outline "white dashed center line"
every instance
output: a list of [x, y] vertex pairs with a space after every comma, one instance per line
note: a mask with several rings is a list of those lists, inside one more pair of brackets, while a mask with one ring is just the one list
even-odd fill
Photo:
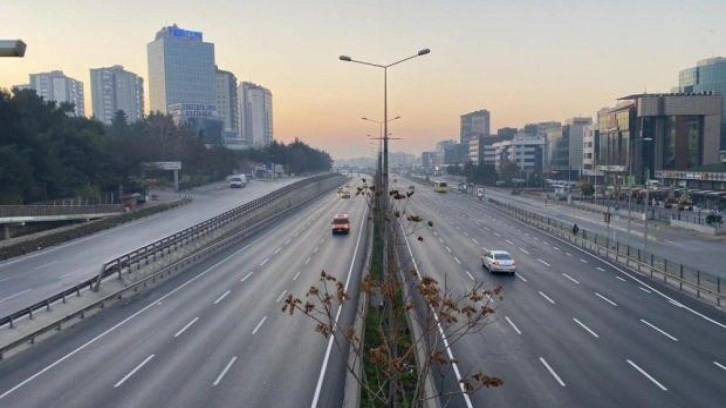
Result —
[[232, 290], [228, 290], [218, 298], [215, 300], [213, 304], [215, 305], [217, 304], [227, 296], [231, 291]]
[[562, 275], [576, 284], [580, 284], [581, 283], [567, 274], [563, 272]]
[[196, 317], [186, 325], [184, 327], [174, 334], [174, 336], [175, 338], [181, 335], [182, 334], [190, 327], [195, 323], [197, 322], [199, 318], [197, 317]]
[[667, 337], [674, 341], [678, 341], [678, 339], [663, 330], [643, 319], [640, 319], [640, 321]]
[[518, 335], [521, 335], [521, 331], [518, 328], [512, 321], [508, 316], [505, 316], [505, 318], [507, 321], [515, 331]]
[[617, 305], [616, 303], [602, 295], [596, 292], [595, 291], [595, 295], [599, 297], [613, 306], [616, 307]]
[[525, 249], [521, 247], [518, 247], [519, 250], [528, 255], [530, 254], [529, 251], [528, 251]]
[[660, 383], [656, 380], [650, 375], [638, 366], [635, 363], [628, 359], [627, 362], [629, 364], [637, 370], [643, 375], [660, 388], [664, 391], [667, 391], [667, 388]]
[[557, 381], [562, 387], [565, 387], [565, 384], [557, 374], [550, 366], [544, 358], [540, 357], [539, 359], [542, 363], [547, 369], [550, 373]]
[[538, 261], [548, 267], [552, 266], [551, 265], [545, 261], [541, 259], [538, 258]]
[[554, 305], [556, 303], [553, 300], [541, 291], [538, 291], [539, 294], [548, 301], [552, 304]]
[[590, 333], [590, 334], [596, 338], [599, 338], [599, 336], [592, 330], [587, 326], [574, 317], [573, 320], [574, 321], [584, 329]]
[[213, 383], [213, 386], [217, 386], [219, 384], [238, 357], [234, 356], [230, 360], [222, 371], [218, 376]]

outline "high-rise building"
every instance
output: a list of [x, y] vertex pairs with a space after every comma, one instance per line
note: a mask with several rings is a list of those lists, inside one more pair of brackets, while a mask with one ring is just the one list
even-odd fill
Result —
[[461, 115], [460, 130], [460, 143], [468, 145], [471, 138], [477, 135], [486, 137], [490, 135], [490, 113], [486, 110], [481, 110]]
[[80, 117], [85, 116], [84, 96], [83, 83], [74, 79], [64, 75], [62, 71], [57, 70], [44, 73], [32, 74], [29, 75], [30, 79], [29, 88], [34, 89], [38, 95], [47, 101], [54, 101], [60, 104], [64, 102], [70, 103], [74, 105], [73, 115]]
[[575, 117], [570, 119], [566, 120], [565, 125], [563, 130], [568, 142], [568, 166], [571, 171], [576, 171], [581, 174], [583, 166], [583, 138], [585, 127], [593, 124], [592, 118], [588, 117]]
[[494, 165], [496, 170], [499, 171], [503, 160], [508, 160], [513, 163], [522, 171], [526, 173], [541, 173], [543, 169], [545, 150], [545, 139], [541, 136], [531, 136], [525, 133], [520, 133], [509, 139], [500, 141], [492, 144], [495, 151], [494, 158]]
[[148, 58], [150, 103], [151, 110], [167, 113], [170, 105], [179, 103], [188, 104], [216, 105], [216, 76], [214, 44], [203, 42], [202, 32], [188, 31], [173, 25], [162, 28], [156, 35], [155, 40], [147, 45]]
[[272, 97], [271, 93], [268, 89], [256, 84], [248, 82], [243, 82], [238, 86], [239, 109], [239, 122], [240, 136], [243, 141], [246, 141], [249, 146], [258, 147], [268, 146], [274, 141], [273, 124]]
[[[699, 60], [696, 67], [687, 68], [679, 72], [679, 92], [686, 93], [702, 93], [710, 92], [719, 94], [726, 99], [726, 58], [720, 57]], [[726, 103], [722, 104], [721, 121], [720, 150], [726, 151]]]
[[117, 111], [123, 111], [130, 123], [143, 119], [144, 109], [143, 79], [134, 73], [124, 70], [122, 66], [117, 65], [107, 68], [90, 69], [93, 115], [100, 121], [110, 125]]
[[238, 101], [237, 78], [232, 72], [227, 71], [216, 68], [216, 90], [217, 112], [224, 125], [224, 130], [239, 133], [239, 114]]

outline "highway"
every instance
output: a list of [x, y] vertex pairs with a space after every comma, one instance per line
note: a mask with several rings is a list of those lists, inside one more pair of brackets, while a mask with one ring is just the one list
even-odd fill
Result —
[[[258, 234], [121, 305], [115, 306], [37, 345], [31, 349], [0, 363], [0, 407], [222, 407], [235, 406], [258, 407], [308, 407], [316, 400], [321, 407], [339, 407], [342, 403], [345, 372], [340, 353], [316, 332], [312, 320], [301, 315], [290, 316], [281, 312], [283, 300], [290, 293], [303, 298], [310, 286], [316, 284], [322, 269], [356, 289], [359, 283], [359, 270], [365, 254], [366, 235], [362, 227], [368, 214], [363, 198], [341, 199], [334, 193], [329, 193], [277, 222]], [[352, 229], [348, 236], [332, 236], [330, 227], [333, 214], [345, 211], [351, 215]], [[352, 320], [355, 307], [345, 307], [340, 323], [348, 325]]]
[[189, 204], [63, 244], [0, 263], [0, 315], [4, 316], [35, 303], [86, 280], [98, 274], [103, 263], [118, 256], [175, 233], [240, 205], [258, 198], [299, 179], [284, 179], [272, 182], [252, 181], [244, 189], [228, 189], [225, 184], [219, 184], [217, 188], [211, 189], [207, 188], [199, 189], [193, 194], [193, 201]]
[[[422, 275], [432, 276], [456, 293], [462, 293], [478, 281], [488, 287], [503, 286], [504, 301], [496, 303], [496, 316], [482, 332], [470, 335], [451, 347], [463, 373], [479, 369], [503, 379], [503, 387], [481, 391], [472, 397], [472, 406], [503, 407], [614, 407], [721, 407], [726, 399], [726, 314], [631, 272], [622, 270], [524, 224], [506, 217], [474, 197], [454, 193], [436, 194], [428, 187], [418, 185], [409, 207], [413, 212], [433, 221], [435, 226], [422, 231], [423, 243], [408, 237], [408, 245]], [[518, 262], [517, 276], [493, 275], [483, 269], [479, 260], [483, 248], [508, 250]], [[440, 380], [449, 392], [457, 388], [451, 374]], [[449, 406], [468, 406], [462, 397], [453, 397]], [[409, 182], [400, 179], [399, 187], [406, 188]]]

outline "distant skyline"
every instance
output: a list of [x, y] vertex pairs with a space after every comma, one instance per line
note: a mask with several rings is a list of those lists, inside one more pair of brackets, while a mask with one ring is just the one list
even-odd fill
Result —
[[698, 60], [726, 55], [725, 2], [720, 0], [608, 1], [538, 1], [496, 0], [419, 1], [247, 0], [239, 2], [208, 0], [202, 3], [185, 0], [124, 0], [53, 2], [37, 0], [9, 0], [0, 4], [0, 39], [22, 39], [28, 46], [25, 58], [0, 59], [0, 88], [28, 83], [28, 74], [58, 70], [84, 83], [87, 108], [91, 106], [90, 69], [118, 65], [143, 77], [148, 107], [147, 45], [161, 27], [175, 23], [182, 28], [204, 32], [204, 40], [215, 44], [216, 66], [234, 73], [240, 81], [254, 82], [269, 88], [274, 96], [275, 139], [285, 142], [300, 139], [339, 158], [371, 156], [377, 145], [365, 136], [379, 133], [378, 125], [360, 120], [361, 116], [382, 120], [382, 71], [337, 60], [340, 54], [378, 63], [388, 63], [413, 54], [421, 48], [430, 48], [432, 53], [389, 70], [389, 115], [403, 118], [392, 123], [390, 132], [403, 140], [392, 142], [391, 150], [418, 154], [445, 139], [458, 139], [461, 114], [482, 109], [491, 111], [491, 131], [507, 126], [520, 128], [527, 123], [594, 115], [598, 108], [614, 105], [618, 97], [641, 92], [668, 92], [678, 84], [678, 70], [694, 66]]

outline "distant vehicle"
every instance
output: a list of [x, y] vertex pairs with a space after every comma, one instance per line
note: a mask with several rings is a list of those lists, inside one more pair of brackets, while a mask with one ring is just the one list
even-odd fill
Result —
[[351, 196], [351, 194], [349, 190], [343, 190], [340, 194], [341, 198], [345, 199], [349, 199]]
[[446, 182], [440, 181], [434, 181], [433, 186], [433, 188], [435, 192], [444, 193], [448, 192], [449, 189]]
[[492, 273], [499, 272], [506, 272], [514, 275], [516, 271], [516, 262], [507, 251], [499, 250], [485, 250], [481, 258], [482, 266]]
[[413, 185], [409, 185], [409, 190], [415, 190], [415, 185], [411, 184]]
[[243, 174], [239, 174], [241, 175], [236, 175], [232, 176], [229, 180], [229, 187], [232, 188], [242, 188], [246, 186], [247, 182], [246, 176]]
[[350, 224], [349, 215], [345, 213], [339, 213], [334, 216], [332, 226], [332, 234], [348, 234], [350, 229]]

